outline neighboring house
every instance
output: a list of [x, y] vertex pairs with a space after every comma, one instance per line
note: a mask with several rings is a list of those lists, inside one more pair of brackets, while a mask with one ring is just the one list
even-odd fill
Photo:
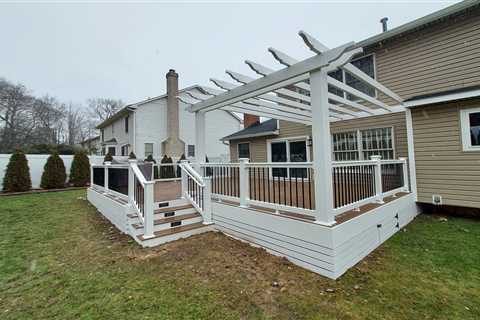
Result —
[[[363, 47], [365, 54], [351, 63], [380, 82], [406, 100], [407, 113], [411, 112], [414, 137], [413, 141], [416, 163], [418, 202], [465, 207], [480, 208], [480, 1], [465, 1], [357, 43]], [[333, 160], [339, 161], [368, 159], [372, 155], [380, 155], [385, 159], [394, 159], [407, 156], [408, 149], [407, 136], [407, 118], [404, 111], [393, 114], [331, 122]], [[231, 160], [236, 161], [243, 156], [255, 162], [311, 161], [313, 156], [311, 149], [311, 126], [285, 121], [269, 120], [222, 138], [230, 143]], [[329, 75], [371, 96], [392, 103], [387, 97], [373, 90], [341, 69]], [[329, 92], [344, 97], [344, 92], [329, 86]]]
[[95, 155], [99, 155], [101, 153], [102, 147], [100, 136], [96, 136], [85, 140], [80, 143], [80, 145], [83, 149], [87, 150], [89, 154]]
[[[144, 159], [151, 154], [156, 160], [167, 154], [174, 159], [180, 158], [182, 154], [190, 158], [195, 156], [195, 122], [194, 115], [186, 110], [187, 105], [177, 99], [177, 95], [187, 90], [197, 90], [201, 93], [201, 86], [192, 86], [178, 91], [178, 75], [173, 69], [167, 73], [167, 94], [141, 101], [137, 103], [127, 105], [112, 116], [97, 126], [101, 133], [100, 137], [102, 148], [102, 154], [108, 153], [119, 156], [128, 156], [132, 150], [139, 159]], [[208, 115], [206, 121], [208, 129], [206, 133], [209, 142], [207, 148], [207, 156], [218, 161], [229, 159], [229, 147], [220, 141], [221, 137], [241, 129], [241, 121], [235, 114], [225, 111], [219, 110]]]

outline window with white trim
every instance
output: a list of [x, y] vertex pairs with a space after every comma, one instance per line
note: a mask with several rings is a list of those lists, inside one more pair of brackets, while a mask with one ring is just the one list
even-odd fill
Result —
[[[329, 76], [354, 88], [372, 97], [376, 96], [375, 88], [361, 81], [352, 75], [342, 69], [341, 69], [328, 73]], [[354, 60], [350, 63], [352, 64], [372, 78], [375, 79], [375, 61], [374, 56], [375, 55], [371, 54]], [[350, 100], [356, 100], [356, 98], [349, 94], [345, 95], [345, 92], [333, 86], [329, 85], [329, 92], [339, 96], [346, 98]]]
[[344, 132], [336, 133], [332, 134], [332, 143], [333, 157], [334, 161], [344, 161], [369, 160], [372, 155], [380, 155], [384, 159], [394, 159], [395, 155], [393, 136], [393, 127], [386, 127], [384, 128], [375, 128]]
[[[307, 145], [307, 138], [303, 139], [279, 140], [273, 141], [269, 143], [269, 156], [271, 162], [309, 162], [309, 155]], [[288, 171], [287, 168], [272, 168], [272, 174], [274, 177], [301, 178], [306, 178], [307, 172], [305, 168], [290, 168]]]
[[352, 131], [350, 132], [346, 132], [336, 133], [332, 135], [333, 142], [333, 146], [334, 160], [337, 161], [353, 161], [359, 159], [359, 153], [357, 139], [357, 131]]
[[461, 110], [461, 121], [462, 137], [463, 151], [480, 151], [480, 108], [473, 108], [469, 109]]
[[187, 148], [187, 157], [195, 157], [195, 145], [188, 145]]
[[153, 143], [145, 143], [144, 146], [144, 153], [146, 159], [149, 155], [153, 156]]
[[250, 144], [248, 143], [239, 143], [238, 146], [238, 158], [250, 158]]

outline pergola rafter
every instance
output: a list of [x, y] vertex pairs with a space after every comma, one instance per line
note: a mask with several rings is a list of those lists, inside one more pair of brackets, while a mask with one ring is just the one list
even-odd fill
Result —
[[[210, 80], [222, 90], [205, 87], [201, 88], [202, 93], [194, 90], [180, 94], [179, 99], [190, 104], [189, 110], [196, 113], [196, 156], [201, 162], [205, 157], [205, 113], [218, 109], [241, 113], [246, 113], [265, 117], [311, 125], [313, 153], [320, 156], [315, 156], [313, 166], [314, 180], [323, 182], [315, 185], [315, 215], [318, 222], [329, 225], [334, 223], [332, 177], [330, 122], [391, 113], [399, 110], [398, 106], [391, 106], [352, 87], [329, 76], [332, 71], [343, 69], [361, 82], [370, 86], [401, 104], [402, 100], [399, 96], [351, 64], [352, 59], [362, 53], [363, 49], [358, 47], [352, 42], [333, 49], [329, 49], [305, 32], [301, 31], [300, 35], [308, 47], [316, 55], [300, 61], [274, 48], [268, 48], [276, 60], [285, 66], [277, 71], [252, 61], [245, 61], [253, 71], [260, 76], [256, 78], [229, 70], [225, 72], [240, 85], [217, 79]], [[341, 97], [329, 92], [330, 85], [349, 95]], [[350, 95], [360, 99], [360, 101], [352, 101], [348, 99]]]

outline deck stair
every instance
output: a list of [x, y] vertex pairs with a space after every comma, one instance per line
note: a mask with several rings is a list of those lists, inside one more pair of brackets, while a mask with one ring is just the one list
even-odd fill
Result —
[[202, 216], [198, 212], [187, 200], [181, 199], [171, 201], [156, 203], [156, 208], [154, 212], [154, 237], [146, 239], [144, 237], [144, 227], [138, 217], [134, 212], [127, 215], [127, 222], [130, 235], [140, 244], [145, 247], [152, 247], [164, 243], [191, 236], [192, 235], [201, 233], [212, 230], [209, 226], [203, 224]]

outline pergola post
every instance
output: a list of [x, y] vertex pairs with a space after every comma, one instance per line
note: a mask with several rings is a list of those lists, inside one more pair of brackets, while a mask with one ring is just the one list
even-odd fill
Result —
[[332, 225], [335, 223], [334, 215], [333, 198], [332, 166], [331, 153], [331, 138], [329, 118], [328, 85], [327, 72], [321, 69], [310, 73], [311, 98], [312, 120], [312, 138], [314, 158], [313, 165], [314, 172], [315, 202], [315, 214], [316, 222], [321, 224]]
[[205, 135], [206, 127], [205, 112], [200, 111], [195, 113], [195, 134], [196, 132], [195, 139], [195, 168], [200, 175], [201, 172], [200, 164], [206, 162], [206, 154], [205, 150], [206, 142], [206, 133]]

